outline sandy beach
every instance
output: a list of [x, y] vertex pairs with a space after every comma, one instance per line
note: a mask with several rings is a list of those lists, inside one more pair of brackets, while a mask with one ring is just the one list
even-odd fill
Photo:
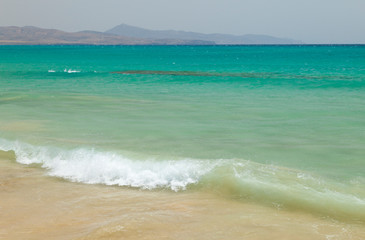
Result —
[[0, 239], [135, 239], [310, 239], [365, 239], [365, 230], [363, 226], [339, 222], [329, 219], [321, 219], [306, 213], [285, 211], [225, 198], [218, 197], [213, 193], [196, 192], [192, 191], [176, 193], [171, 191], [154, 191], [99, 185], [91, 185], [74, 183], [45, 175], [45, 171], [35, 166], [26, 166], [15, 162], [13, 153], [0, 152], [0, 173]]
[[329, 1], [203, 1], [100, 1], [34, 1], [0, 0], [0, 240], [365, 240], [365, 31], [361, 31], [365, 22], [365, 1]]
[[3, 46], [0, 50], [0, 142], [0, 240], [37, 239], [129, 239], [270, 240], [274, 239], [301, 240], [360, 240], [365, 239], [365, 185], [364, 166], [365, 86], [363, 64], [364, 46], [177, 46], [76, 46]]

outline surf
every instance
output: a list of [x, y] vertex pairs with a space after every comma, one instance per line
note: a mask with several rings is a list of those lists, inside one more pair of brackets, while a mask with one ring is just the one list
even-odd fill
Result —
[[241, 159], [167, 159], [163, 160], [149, 159], [145, 160], [131, 159], [117, 152], [103, 151], [92, 148], [77, 148], [69, 150], [48, 146], [37, 146], [18, 141], [9, 141], [1, 138], [0, 147], [1, 151], [14, 151], [18, 163], [29, 165], [36, 165], [46, 169], [47, 175], [87, 184], [99, 184], [135, 188], [147, 190], [169, 190], [174, 192], [195, 190], [202, 191], [211, 191], [223, 196], [243, 201], [252, 201], [278, 208], [307, 211], [331, 217], [353, 221], [365, 222], [365, 191], [355, 191], [341, 183], [337, 183], [306, 172], [278, 166], [261, 164]]

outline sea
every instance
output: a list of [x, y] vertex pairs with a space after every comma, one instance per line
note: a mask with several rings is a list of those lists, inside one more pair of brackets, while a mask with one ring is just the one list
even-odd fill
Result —
[[[251, 205], [280, 213], [309, 215], [316, 219], [336, 223], [343, 234], [344, 225], [362, 229], [359, 239], [365, 235], [365, 45], [218, 46], [0, 46], [0, 151], [13, 153], [16, 159], [10, 165], [40, 171], [42, 181], [56, 181], [67, 188], [80, 185], [84, 188], [113, 189], [114, 193], [138, 194], [138, 200], [153, 193], [157, 205], [161, 199], [171, 198], [179, 201], [190, 195], [208, 194], [211, 200], [223, 199], [227, 204], [211, 204], [211, 208], [229, 209], [230, 204], [237, 206]], [[326, 235], [326, 239], [351, 239], [338, 235]], [[240, 223], [240, 218], [235, 217], [230, 226]], [[235, 210], [234, 214], [245, 215], [245, 210]], [[229, 235], [216, 235], [227, 240]], [[190, 198], [189, 204], [200, 199]], [[211, 224], [211, 233], [217, 228]]]

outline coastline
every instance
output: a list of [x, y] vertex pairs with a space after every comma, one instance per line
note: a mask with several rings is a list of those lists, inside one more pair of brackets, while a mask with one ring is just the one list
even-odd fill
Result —
[[176, 192], [161, 190], [153, 191], [102, 185], [92, 185], [69, 182], [58, 178], [46, 176], [44, 170], [34, 166], [29, 166], [16, 163], [14, 154], [0, 151], [0, 203], [1, 208], [0, 219], [0, 239], [122, 239], [239, 239], [363, 239], [365, 235], [365, 228], [361, 225], [350, 224], [327, 219], [321, 219], [306, 213], [280, 210], [251, 203], [247, 203], [221, 197], [211, 193], [190, 191]]
[[[266, 47], [142, 47], [15, 46], [0, 47], [3, 55], [1, 66], [1, 112], [5, 113], [0, 120], [0, 150], [16, 152], [0, 153], [0, 239], [228, 239], [365, 239], [365, 180], [363, 171], [365, 150], [363, 131], [365, 115], [364, 82], [361, 59], [365, 52], [363, 47]], [[125, 74], [111, 74], [116, 71]]]

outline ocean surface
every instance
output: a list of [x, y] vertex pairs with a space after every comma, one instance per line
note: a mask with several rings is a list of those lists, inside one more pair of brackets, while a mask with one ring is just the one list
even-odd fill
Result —
[[87, 184], [113, 185], [145, 191], [157, 191], [173, 195], [182, 192], [210, 192], [240, 202], [249, 202], [285, 210], [296, 210], [344, 221], [365, 223], [365, 46], [347, 46], [0, 46], [0, 150], [16, 152], [16, 162], [43, 168], [47, 175]]

